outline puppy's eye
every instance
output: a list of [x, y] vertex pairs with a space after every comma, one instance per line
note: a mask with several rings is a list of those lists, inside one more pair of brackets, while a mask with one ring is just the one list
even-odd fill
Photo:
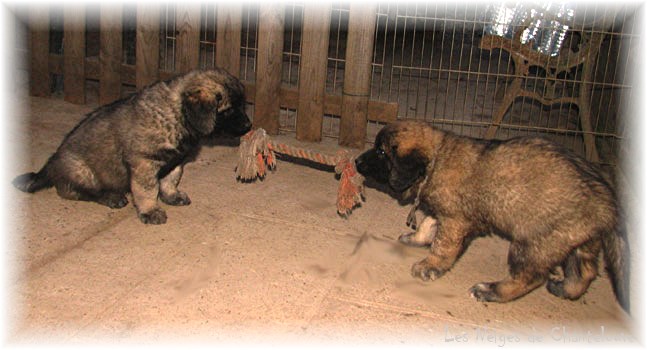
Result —
[[379, 148], [377, 149], [376, 150], [376, 154], [379, 156], [377, 157], [381, 157], [385, 156], [385, 151], [383, 149]]

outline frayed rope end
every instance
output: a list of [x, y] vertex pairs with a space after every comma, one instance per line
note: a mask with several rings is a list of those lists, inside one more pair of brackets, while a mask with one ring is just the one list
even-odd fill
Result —
[[245, 182], [251, 182], [257, 179], [263, 179], [269, 170], [274, 170], [276, 166], [276, 158], [273, 150], [271, 146], [269, 137], [264, 129], [261, 128], [251, 131], [241, 137], [240, 142], [238, 163], [236, 167], [236, 179]]
[[349, 156], [347, 152], [343, 152], [340, 156], [340, 159], [335, 167], [335, 172], [340, 175], [340, 179], [337, 197], [337, 213], [343, 217], [348, 217], [354, 208], [361, 205], [361, 203], [364, 199], [364, 177], [356, 170], [354, 158]]

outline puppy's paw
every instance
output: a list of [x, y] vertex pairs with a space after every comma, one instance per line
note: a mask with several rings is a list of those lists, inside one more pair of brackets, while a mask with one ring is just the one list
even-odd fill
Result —
[[444, 275], [446, 271], [435, 267], [430, 265], [426, 258], [412, 265], [411, 272], [412, 276], [422, 279], [424, 281], [432, 280], [432, 281], [437, 279]]
[[398, 238], [399, 242], [400, 242], [406, 245], [416, 247], [423, 247], [428, 246], [431, 244], [428, 242], [421, 242], [417, 239], [416, 232], [410, 232], [412, 233], [403, 234]]
[[121, 197], [121, 198], [109, 204], [109, 207], [113, 209], [117, 209], [125, 207], [129, 202], [127, 198], [124, 196]]
[[547, 290], [552, 294], [558, 297], [563, 298], [567, 298], [567, 296], [564, 289], [564, 282], [562, 281], [553, 280], [549, 280], [546, 285]]
[[165, 211], [159, 208], [157, 208], [145, 213], [141, 213], [140, 212], [139, 217], [142, 222], [146, 224], [162, 224], [166, 223], [167, 219], [167, 215], [166, 215]]
[[477, 301], [484, 302], [496, 302], [500, 300], [498, 293], [496, 292], [496, 288], [497, 282], [489, 283], [483, 282], [475, 285], [469, 290], [471, 297], [476, 299]]
[[108, 193], [96, 199], [97, 203], [107, 206], [112, 209], [117, 209], [125, 207], [128, 203], [128, 200], [124, 194], [120, 193]]
[[165, 203], [169, 205], [178, 206], [183, 206], [191, 204], [191, 201], [188, 195], [184, 192], [182, 192], [178, 191], [172, 195], [164, 196], [165, 195], [160, 196], [160, 199]]

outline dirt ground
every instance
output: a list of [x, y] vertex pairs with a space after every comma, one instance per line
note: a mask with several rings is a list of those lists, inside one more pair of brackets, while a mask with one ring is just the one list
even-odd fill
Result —
[[[543, 345], [605, 343], [612, 345], [635, 342], [628, 319], [616, 304], [606, 272], [593, 282], [587, 294], [578, 301], [562, 301], [540, 288], [516, 302], [505, 304], [479, 303], [469, 297], [468, 289], [477, 282], [499, 280], [506, 275], [507, 242], [494, 236], [475, 240], [450, 273], [435, 282], [423, 282], [410, 276], [410, 266], [426, 255], [425, 249], [402, 246], [396, 238], [409, 230], [404, 223], [409, 210], [387, 194], [368, 187], [365, 203], [346, 220], [336, 215], [335, 204], [337, 181], [332, 173], [284, 161], [262, 182], [241, 185], [233, 178], [237, 152], [236, 146], [217, 145], [204, 148], [195, 161], [187, 165], [180, 187], [190, 195], [193, 204], [185, 207], [166, 207], [169, 222], [162, 226], [143, 225], [131, 205], [115, 210], [93, 203], [62, 200], [53, 188], [33, 195], [21, 193], [8, 184], [4, 184], [16, 205], [8, 208], [13, 224], [9, 231], [15, 273], [11, 274], [9, 329], [11, 344], [74, 343], [164, 344], [199, 342], [234, 344], [380, 344], [451, 345], [458, 344], [501, 346], [512, 343], [539, 342]], [[24, 154], [8, 169], [15, 174], [39, 169], [71, 128], [94, 106], [76, 106], [58, 99], [26, 98], [27, 108], [17, 118], [22, 129], [11, 133], [9, 143], [24, 146]], [[335, 139], [305, 146], [333, 154], [338, 150]], [[276, 138], [298, 145], [293, 135], [283, 135]]]

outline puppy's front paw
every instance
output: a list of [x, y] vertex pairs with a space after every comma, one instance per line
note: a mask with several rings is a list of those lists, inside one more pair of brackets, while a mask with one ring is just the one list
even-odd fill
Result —
[[165, 211], [159, 208], [157, 208], [145, 213], [141, 213], [140, 212], [139, 217], [142, 222], [146, 224], [162, 224], [166, 223], [167, 219], [167, 215], [166, 215]]
[[191, 204], [191, 201], [188, 195], [184, 192], [183, 192], [177, 191], [179, 192], [175, 192], [173, 195], [163, 196], [165, 195], [160, 196], [160, 199], [165, 203], [169, 205], [178, 206], [183, 206]]
[[497, 283], [489, 283], [483, 282], [475, 285], [469, 290], [471, 297], [475, 298], [477, 301], [484, 302], [496, 302], [500, 300], [498, 293], [496, 291], [496, 287]]
[[444, 275], [446, 271], [435, 267], [430, 264], [427, 259], [423, 259], [412, 266], [411, 273], [413, 277], [417, 277], [425, 281], [432, 280], [432, 281], [437, 279]]

